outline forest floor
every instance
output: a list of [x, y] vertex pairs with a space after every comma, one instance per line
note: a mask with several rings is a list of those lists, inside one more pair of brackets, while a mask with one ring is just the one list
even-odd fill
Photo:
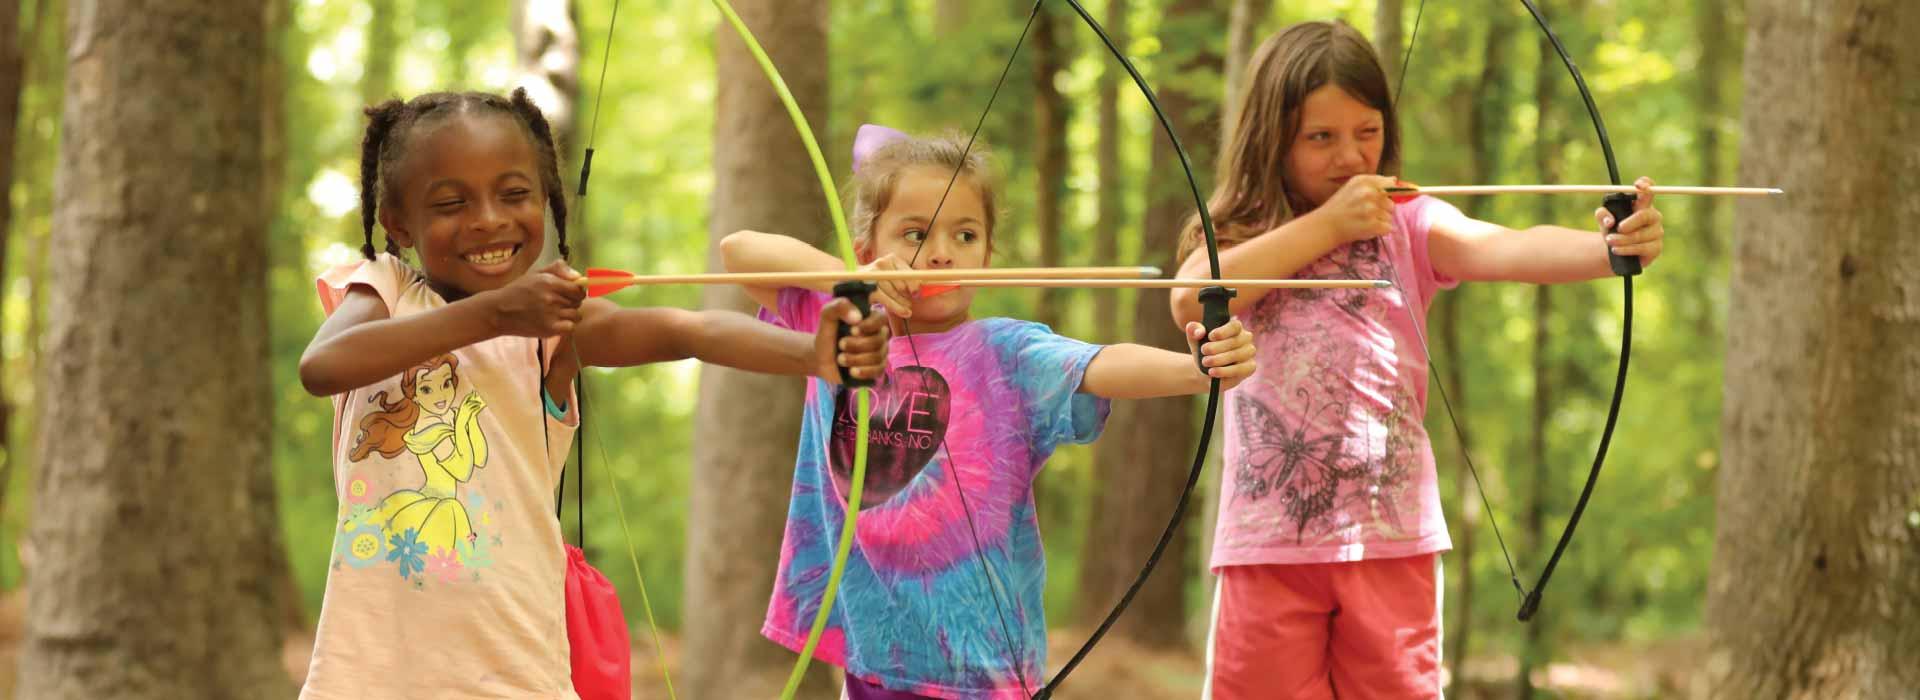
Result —
[[[1649, 645], [1592, 647], [1565, 651], [1564, 660], [1532, 674], [1536, 686], [1548, 697], [1602, 700], [1698, 696], [1698, 675], [1706, 653], [1704, 639], [1689, 637]], [[1199, 696], [1203, 660], [1200, 651], [1167, 651], [1144, 649], [1117, 638], [1104, 639], [1058, 694], [1064, 700], [1191, 700]], [[1466, 666], [1466, 681], [1453, 698], [1495, 700], [1515, 697], [1514, 678], [1518, 665], [1514, 656], [1473, 657]], [[25, 595], [15, 590], [0, 595], [0, 698], [12, 698], [17, 657], [24, 630]], [[644, 635], [636, 635], [633, 663], [635, 700], [666, 700], [654, 649]], [[312, 642], [310, 634], [290, 635], [283, 649], [283, 662], [295, 682], [304, 677]], [[1052, 635], [1050, 657], [1058, 662], [1067, 658], [1086, 637], [1084, 630], [1058, 630]], [[664, 639], [669, 669], [678, 677], [680, 658], [677, 638]]]

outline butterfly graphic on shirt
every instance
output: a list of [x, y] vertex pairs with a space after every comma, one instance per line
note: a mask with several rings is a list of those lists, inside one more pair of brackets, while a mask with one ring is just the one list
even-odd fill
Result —
[[1344, 450], [1348, 438], [1340, 430], [1314, 429], [1314, 423], [1324, 415], [1337, 420], [1345, 411], [1345, 404], [1330, 401], [1314, 407], [1311, 392], [1304, 388], [1294, 391], [1303, 406], [1298, 422], [1292, 422], [1244, 393], [1233, 398], [1241, 431], [1239, 468], [1234, 475], [1236, 496], [1257, 500], [1276, 495], [1281, 501], [1286, 518], [1295, 526], [1296, 542], [1303, 542], [1309, 529], [1317, 536], [1337, 529], [1342, 483], [1367, 477], [1367, 464]]
[[1381, 528], [1381, 534], [1390, 538], [1402, 536], [1410, 530], [1402, 519], [1402, 502], [1411, 497], [1416, 451], [1415, 440], [1407, 433], [1415, 423], [1411, 409], [1412, 397], [1403, 392], [1395, 392], [1390, 406], [1385, 411], [1374, 411], [1369, 425], [1386, 426], [1383, 444], [1376, 451], [1370, 435], [1367, 444], [1364, 473], [1359, 480], [1359, 488], [1351, 489], [1343, 500], [1343, 508], [1366, 508], [1373, 514], [1376, 527]]
[[[1392, 265], [1384, 250], [1385, 242], [1376, 238], [1349, 243], [1314, 262], [1299, 277], [1313, 279], [1384, 279]], [[1334, 306], [1351, 315], [1358, 316], [1381, 294], [1381, 290], [1361, 289], [1329, 289], [1302, 290], [1285, 296], [1294, 301], [1308, 303], [1330, 300]]]

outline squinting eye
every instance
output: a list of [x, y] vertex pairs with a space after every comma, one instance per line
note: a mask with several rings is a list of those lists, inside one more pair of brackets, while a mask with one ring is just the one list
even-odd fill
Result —
[[962, 242], [969, 243], [974, 242], [980, 238], [978, 234], [969, 230], [959, 232], [959, 237]]

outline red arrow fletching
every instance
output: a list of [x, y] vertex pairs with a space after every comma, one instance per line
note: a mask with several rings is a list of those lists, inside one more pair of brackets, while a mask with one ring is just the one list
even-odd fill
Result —
[[[633, 274], [626, 271], [604, 268], [590, 268], [585, 272], [589, 282], [587, 288], [588, 297], [601, 297], [620, 290], [632, 285]], [[593, 281], [605, 279], [605, 282]]]

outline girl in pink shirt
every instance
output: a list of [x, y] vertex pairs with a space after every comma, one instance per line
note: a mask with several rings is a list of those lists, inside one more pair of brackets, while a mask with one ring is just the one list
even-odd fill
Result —
[[[1635, 212], [1611, 235], [1548, 225], [1518, 230], [1469, 218], [1445, 202], [1422, 196], [1396, 206], [1386, 190], [1400, 171], [1401, 143], [1388, 81], [1368, 40], [1343, 22], [1310, 22], [1292, 26], [1265, 41], [1252, 60], [1238, 118], [1209, 207], [1217, 226], [1225, 277], [1384, 278], [1392, 289], [1279, 291], [1240, 295], [1230, 306], [1260, 337], [1258, 371], [1225, 399], [1224, 471], [1212, 566], [1219, 575], [1209, 647], [1209, 691], [1212, 698], [1430, 698], [1439, 696], [1440, 621], [1438, 555], [1450, 547], [1439, 499], [1433, 455], [1423, 425], [1429, 372], [1422, 342], [1426, 312], [1436, 292], [1466, 280], [1512, 280], [1550, 285], [1611, 276], [1606, 250], [1652, 262], [1660, 253], [1664, 233], [1647, 178], [1639, 179]], [[1197, 222], [1181, 236], [1182, 276], [1206, 276]], [[1174, 290], [1171, 303], [1176, 322], [1198, 319], [1201, 309], [1193, 290]], [[1595, 213], [1602, 230], [1613, 224], [1603, 208]]]
[[[572, 382], [582, 365], [627, 366], [692, 357], [742, 369], [837, 380], [833, 320], [858, 321], [859, 314], [844, 300], [821, 307], [817, 335], [779, 329], [734, 312], [620, 308], [603, 299], [585, 299], [579, 276], [560, 261], [534, 270], [545, 241], [545, 213], [551, 211], [562, 256], [567, 255], [565, 202], [548, 123], [521, 90], [508, 98], [482, 93], [437, 93], [371, 107], [362, 156], [363, 261], [321, 275], [317, 288], [328, 317], [299, 362], [301, 381], [312, 394], [334, 399], [333, 470], [340, 505], [332, 561], [303, 699], [420, 698], [510, 698], [578, 700], [571, 676], [563, 587], [567, 561], [557, 520], [550, 508], [579, 413], [573, 410]], [[875, 378], [885, 366], [886, 321], [877, 314], [840, 343], [841, 359], [856, 377]], [[372, 240], [376, 218], [387, 233], [386, 253], [376, 255]]]

